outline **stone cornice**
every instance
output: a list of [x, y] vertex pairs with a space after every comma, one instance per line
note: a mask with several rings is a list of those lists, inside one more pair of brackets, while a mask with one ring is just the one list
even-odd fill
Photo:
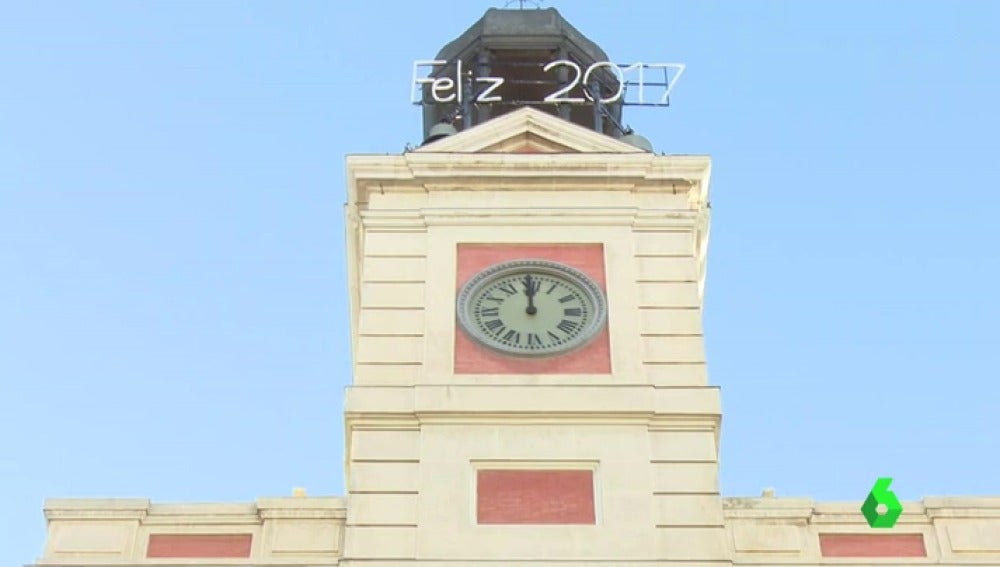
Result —
[[287, 498], [261, 498], [255, 503], [180, 503], [154, 504], [145, 499], [52, 499], [45, 502], [45, 516], [48, 521], [115, 520], [135, 521], [145, 525], [176, 525], [187, 524], [210, 525], [256, 525], [267, 518], [332, 519], [344, 518], [346, 513], [346, 499], [334, 497], [291, 497]]
[[633, 418], [643, 416], [667, 423], [677, 420], [686, 420], [696, 416], [717, 416], [721, 414], [718, 387], [704, 386], [660, 388], [650, 385], [582, 385], [574, 382], [576, 388], [568, 389], [562, 384], [529, 385], [513, 384], [497, 389], [495, 384], [470, 385], [464, 384], [375, 387], [353, 386], [348, 389], [344, 410], [348, 416], [400, 416], [463, 415], [474, 416], [487, 413], [500, 415], [533, 414], [566, 416], [573, 415], [614, 416]]
[[419, 430], [422, 425], [579, 425], [583, 426], [618, 425], [645, 425], [652, 431], [717, 431], [721, 422], [721, 416], [717, 414], [692, 414], [681, 417], [660, 415], [649, 412], [609, 412], [603, 413], [581, 412], [420, 412], [389, 414], [346, 413], [347, 430]]
[[572, 208], [502, 208], [484, 209], [430, 208], [422, 209], [425, 221], [429, 225], [474, 226], [522, 226], [526, 225], [549, 226], [561, 225], [574, 226], [626, 226], [631, 224], [636, 213], [635, 209], [625, 208], [614, 209]]
[[814, 507], [814, 501], [806, 498], [753, 498], [723, 497], [723, 510], [726, 518], [788, 520], [800, 520], [803, 524], [811, 517]]
[[88, 520], [92, 519], [111, 520], [129, 520], [140, 521], [145, 518], [150, 507], [150, 501], [146, 499], [118, 499], [94, 498], [92, 499], [47, 499], [43, 507], [45, 518], [49, 520]]
[[[184, 558], [171, 561], [159, 561], [145, 559], [141, 561], [116, 561], [112, 562], [105, 559], [88, 559], [74, 558], [68, 560], [64, 558], [40, 558], [33, 564], [24, 565], [25, 567], [46, 566], [73, 567], [120, 567], [140, 564], [144, 567], [177, 567], [181, 565], [200, 567], [228, 567], [252, 565], [254, 567], [289, 567], [289, 565], [299, 565], [303, 563], [296, 561], [260, 561], [241, 558], [237, 559], [213, 559], [207, 560], [203, 558], [192, 559]], [[332, 567], [339, 564], [339, 557], [332, 560], [312, 561], [308, 563], [309, 567]]]
[[631, 226], [637, 231], [694, 230], [702, 223], [702, 215], [695, 211], [679, 209], [662, 209], [652, 210], [629, 207], [577, 208], [573, 207], [477, 208], [436, 207], [405, 210], [395, 210], [371, 209], [359, 211], [360, 224], [367, 230], [418, 232], [430, 226]]
[[323, 497], [321, 498], [261, 498], [257, 500], [256, 505], [259, 515], [263, 519], [346, 519], [347, 499], [335, 497]]
[[1000, 497], [994, 496], [992, 497], [925, 497], [922, 502], [928, 517], [933, 519], [942, 518], [952, 519], [961, 518], [987, 518], [1000, 519]]
[[699, 204], [707, 195], [707, 182], [710, 170], [710, 159], [706, 156], [657, 156], [643, 153], [637, 154], [411, 154], [399, 155], [356, 155], [347, 157], [348, 203], [367, 203], [371, 193], [422, 192], [434, 188], [445, 190], [456, 188], [490, 190], [554, 190], [581, 189], [620, 190], [677, 194], [693, 192], [701, 194], [692, 200]]
[[494, 118], [475, 127], [415, 149], [414, 154], [457, 153], [482, 153], [512, 146], [510, 142], [528, 137], [533, 138], [536, 146], [553, 148], [563, 152], [630, 154], [644, 154], [643, 150], [614, 138], [530, 107], [524, 107]]
[[241, 503], [186, 503], [184, 504], [152, 504], [147, 515], [142, 523], [146, 525], [169, 525], [188, 524], [211, 525], [258, 525], [260, 520], [256, 508], [253, 504]]
[[385, 231], [421, 231], [426, 229], [427, 225], [426, 220], [419, 210], [365, 210], [359, 212], [360, 225], [367, 229], [375, 229]]
[[696, 211], [667, 209], [641, 209], [636, 211], [632, 224], [634, 230], [641, 232], [668, 230], [689, 230], [694, 222], [696, 226], [704, 223], [704, 214]]
[[[867, 525], [859, 510], [862, 502], [819, 502], [806, 498], [777, 498], [773, 497], [751, 498], [740, 498], [728, 497], [722, 499], [726, 518], [753, 519], [782, 519], [807, 521], [811, 524], [827, 526]], [[1000, 497], [927, 497], [920, 501], [902, 502], [904, 510], [899, 520], [900, 524], [928, 524], [939, 518], [954, 519], [976, 519], [991, 518], [1000, 519]]]

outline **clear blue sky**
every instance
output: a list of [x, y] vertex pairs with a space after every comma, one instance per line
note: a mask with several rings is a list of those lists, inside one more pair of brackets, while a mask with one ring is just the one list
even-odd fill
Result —
[[[412, 60], [429, 58], [497, 2], [194, 2], [30, 2], [6, 4], [0, 19], [0, 530], [0, 565], [32, 562], [42, 550], [44, 497], [148, 497], [157, 501], [248, 501], [303, 486], [316, 495], [342, 494], [342, 400], [350, 369], [342, 210], [345, 153], [397, 153], [420, 140], [421, 112], [407, 103]], [[985, 2], [563, 2], [548, 2], [619, 61], [680, 61], [688, 65], [667, 109], [628, 109], [625, 119], [664, 152], [713, 155], [713, 222], [705, 321], [710, 376], [723, 395], [722, 491], [727, 495], [756, 495], [767, 485], [783, 495], [860, 501], [878, 475], [891, 475], [899, 497], [1000, 493], [998, 298], [1000, 77], [1000, 4]]]

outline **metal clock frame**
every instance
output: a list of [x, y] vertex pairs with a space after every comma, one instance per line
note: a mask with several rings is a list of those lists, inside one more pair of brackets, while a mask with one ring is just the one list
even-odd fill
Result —
[[[587, 274], [575, 268], [554, 261], [542, 259], [519, 259], [499, 263], [483, 269], [465, 283], [458, 294], [456, 309], [459, 323], [465, 333], [477, 343], [500, 353], [527, 358], [541, 358], [562, 355], [582, 347], [595, 338], [607, 320], [607, 303], [603, 291]], [[482, 289], [498, 279], [529, 270], [534, 273], [556, 277], [568, 280], [582, 290], [594, 307], [594, 316], [576, 337], [555, 349], [546, 350], [541, 352], [529, 352], [492, 341], [487, 333], [478, 328], [472, 318], [469, 310], [470, 302]]]

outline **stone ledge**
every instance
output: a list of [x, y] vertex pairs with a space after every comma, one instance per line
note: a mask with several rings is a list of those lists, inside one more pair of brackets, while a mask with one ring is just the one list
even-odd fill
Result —
[[103, 498], [81, 499], [52, 498], [45, 501], [43, 505], [43, 512], [47, 520], [86, 520], [99, 519], [140, 520], [144, 519], [148, 513], [151, 504], [148, 499], [130, 498]]
[[322, 497], [310, 498], [306, 497], [276, 498], [259, 498], [256, 503], [256, 508], [261, 519], [297, 519], [320, 520], [346, 520], [347, 499], [338, 497]]
[[[703, 415], [721, 415], [719, 388], [711, 386], [686, 386], [658, 387], [652, 384], [603, 385], [590, 385], [580, 391], [567, 393], [564, 385], [555, 383], [540, 385], [513, 384], [501, 387], [464, 384], [403, 386], [350, 387], [345, 400], [345, 412], [352, 417], [364, 417], [367, 413], [413, 415], [447, 414], [476, 416], [491, 412], [510, 414], [542, 413], [548, 415], [563, 413], [604, 415], [611, 414], [673, 417], [680, 414]], [[526, 406], [524, 399], [531, 400]]]
[[[762, 518], [800, 518], [816, 524], [865, 524], [858, 511], [862, 502], [817, 502], [808, 498], [747, 497], [723, 497], [723, 507], [726, 517], [745, 519]], [[900, 519], [900, 523], [929, 523], [935, 519], [965, 519], [1000, 518], [1000, 497], [927, 497], [919, 501], [902, 502], [904, 511]]]
[[43, 507], [46, 520], [68, 521], [83, 520], [136, 520], [143, 524], [183, 524], [187, 523], [206, 524], [235, 524], [258, 523], [260, 519], [275, 518], [331, 519], [343, 519], [346, 515], [347, 502], [345, 498], [337, 497], [264, 497], [253, 503], [152, 503], [147, 499], [82, 498], [78, 499], [47, 499]]
[[927, 516], [933, 519], [990, 518], [1000, 519], [1000, 497], [939, 497], [927, 497], [922, 500]]
[[151, 504], [146, 515], [140, 523], [144, 525], [179, 525], [183, 524], [198, 525], [255, 525], [259, 523], [259, 517], [256, 508], [253, 504], [237, 503], [173, 503], [169, 504]]
[[64, 567], [122, 567], [126, 565], [133, 565], [140, 564], [144, 567], [176, 567], [186, 565], [191, 565], [199, 567], [232, 567], [236, 565], [251, 565], [255, 567], [287, 567], [291, 564], [298, 565], [305, 565], [309, 567], [332, 567], [339, 564], [339, 559], [314, 561], [273, 561], [261, 562], [245, 559], [218, 560], [192, 559], [176, 559], [168, 561], [133, 561], [109, 562], [105, 559], [92, 561], [75, 558], [70, 561], [59, 559], [43, 558], [23, 567], [31, 567], [55, 566]]

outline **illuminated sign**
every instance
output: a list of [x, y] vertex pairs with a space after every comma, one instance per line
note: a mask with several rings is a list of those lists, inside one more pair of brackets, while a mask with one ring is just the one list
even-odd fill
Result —
[[[584, 69], [574, 61], [562, 59], [547, 63], [542, 69], [546, 73], [567, 69], [569, 73], [568, 81], [559, 85], [554, 81], [555, 88], [540, 101], [517, 101], [522, 102], [560, 104], [586, 104], [594, 102], [594, 97], [586, 87], [590, 85], [594, 74], [605, 68], [617, 78], [617, 91], [599, 99], [602, 104], [620, 102], [625, 105], [667, 106], [669, 96], [685, 68], [683, 63], [637, 63], [622, 65], [607, 61], [595, 62]], [[486, 76], [476, 77], [469, 72], [463, 73], [463, 63], [460, 59], [454, 63], [455, 76], [435, 76], [435, 72], [439, 72], [450, 63], [444, 60], [420, 60], [414, 62], [411, 89], [411, 102], [415, 104], [440, 103], [462, 103], [471, 97], [471, 102], [479, 104], [505, 102], [497, 91], [507, 80], [503, 77]], [[579, 85], [585, 86], [582, 97], [569, 95]], [[647, 71], [662, 71], [662, 77], [649, 77]], [[646, 100], [647, 90], [654, 90], [654, 99]], [[425, 87], [430, 100], [424, 97]]]

